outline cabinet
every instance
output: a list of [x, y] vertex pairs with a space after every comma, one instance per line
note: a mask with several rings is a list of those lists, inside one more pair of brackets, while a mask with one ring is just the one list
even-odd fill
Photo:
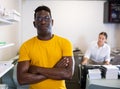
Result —
[[7, 24], [5, 25], [10, 24], [13, 23], [9, 21], [2, 18], [0, 18], [0, 25], [4, 25]]
[[[15, 61], [12, 59], [15, 55], [16, 56], [18, 48], [19, 42], [19, 32], [18, 34], [20, 27], [20, 22], [19, 24], [20, 18], [20, 13], [16, 12], [19, 11], [21, 11], [21, 0], [0, 0], [1, 4], [0, 2], [0, 43], [3, 42], [7, 42], [4, 44], [0, 44], [0, 63], [1, 61], [13, 63], [12, 60]], [[13, 71], [12, 71], [14, 66], [12, 63], [10, 66], [6, 66], [6, 64], [1, 63], [0, 72], [0, 83], [3, 83], [1, 84], [0, 85], [0, 86], [4, 84], [9, 85], [6, 83], [9, 82], [10, 82], [11, 87], [12, 85], [12, 84], [9, 78], [7, 77], [10, 75], [12, 81], [13, 81], [12, 76]], [[4, 78], [2, 82], [2, 78], [3, 78], [6, 77], [6, 80]], [[3, 87], [0, 87], [0, 89], [2, 88], [3, 89]], [[4, 81], [8, 81], [6, 82]], [[9, 87], [8, 89], [10, 89]], [[12, 87], [11, 89], [13, 89]], [[14, 89], [16, 89], [15, 87]], [[15, 11], [16, 10], [18, 11]]]
[[[20, 24], [15, 22], [19, 22], [20, 20], [20, 13], [15, 10], [11, 10], [7, 11], [7, 10], [1, 13], [0, 11], [0, 61], [3, 60], [8, 60], [13, 57], [16, 56], [17, 52], [17, 48], [16, 48], [18, 45], [19, 40], [18, 39]], [[15, 24], [12, 23], [17, 23]], [[7, 26], [8, 25], [10, 26]]]
[[0, 12], [0, 25], [11, 24], [15, 22], [21, 21], [20, 20], [20, 13], [15, 10], [12, 10], [8, 11], [3, 11], [5, 12], [1, 14]]

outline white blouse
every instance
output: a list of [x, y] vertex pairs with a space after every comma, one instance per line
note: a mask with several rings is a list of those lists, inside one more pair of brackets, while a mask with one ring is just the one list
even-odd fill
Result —
[[110, 61], [110, 46], [109, 45], [105, 43], [102, 47], [98, 47], [97, 41], [93, 42], [92, 43], [86, 52], [84, 56], [85, 57], [94, 61], [97, 62]]

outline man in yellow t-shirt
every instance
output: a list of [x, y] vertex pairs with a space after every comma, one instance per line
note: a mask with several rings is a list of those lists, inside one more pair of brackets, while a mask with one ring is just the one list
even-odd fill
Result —
[[50, 9], [46, 6], [40, 6], [35, 9], [34, 19], [34, 23], [33, 21], [34, 26], [37, 30], [37, 36], [34, 37], [23, 43], [21, 47], [20, 47], [18, 64], [17, 67], [17, 78], [20, 85], [30, 84], [30, 89], [66, 89], [65, 82], [66, 79], [71, 79], [73, 74], [74, 68], [74, 62], [72, 57], [73, 55], [72, 50], [72, 46], [69, 40], [66, 39], [62, 37], [52, 34], [52, 30], [53, 20], [52, 18]]

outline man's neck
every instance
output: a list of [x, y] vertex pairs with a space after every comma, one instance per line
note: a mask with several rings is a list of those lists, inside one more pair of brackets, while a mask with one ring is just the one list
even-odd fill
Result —
[[41, 40], [49, 40], [55, 35], [51, 34], [50, 35], [44, 36], [39, 36], [38, 34], [37, 38]]

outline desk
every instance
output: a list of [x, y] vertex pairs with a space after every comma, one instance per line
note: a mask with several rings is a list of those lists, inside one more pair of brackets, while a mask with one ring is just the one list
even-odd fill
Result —
[[120, 79], [89, 79], [87, 75], [86, 85], [86, 89], [120, 89]]
[[14, 67], [15, 62], [18, 60], [19, 56], [19, 55], [16, 56], [12, 58], [8, 60], [10, 61], [0, 61], [0, 78], [4, 75], [10, 70]]
[[12, 64], [0, 63], [0, 78], [5, 74], [11, 69], [12, 69], [14, 65]]

